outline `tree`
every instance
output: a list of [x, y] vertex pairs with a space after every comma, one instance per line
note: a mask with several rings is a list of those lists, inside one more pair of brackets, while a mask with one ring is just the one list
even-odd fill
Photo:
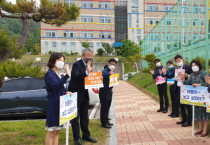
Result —
[[[0, 16], [8, 18], [21, 19], [23, 23], [23, 26], [21, 34], [18, 38], [16, 42], [17, 42], [17, 50], [21, 48], [29, 37], [31, 22], [32, 19], [36, 22], [41, 22], [52, 25], [60, 26], [64, 24], [73, 19], [75, 19], [79, 16], [79, 12], [80, 8], [75, 6], [75, 4], [71, 5], [70, 7], [67, 3], [63, 3], [63, 1], [59, 0], [58, 2], [54, 2], [54, 3], [47, 0], [42, 0], [40, 1], [40, 5], [38, 8], [36, 5], [36, 1], [32, 0], [17, 0], [15, 5], [10, 2], [5, 1], [7, 0], [0, 0], [0, 8], [1, 6], [0, 12]], [[9, 58], [10, 56], [11, 55], [7, 53], [5, 57]]]
[[124, 42], [123, 40], [121, 51], [121, 55], [126, 58], [131, 57], [129, 56], [134, 56], [136, 54], [140, 54], [142, 50], [139, 45], [136, 44], [130, 40], [125, 40]]
[[106, 52], [101, 48], [99, 48], [97, 51], [97, 55], [102, 55]]
[[16, 40], [16, 38], [14, 37], [9, 36], [5, 30], [0, 30], [0, 60], [5, 61], [8, 59], [8, 56], [16, 58], [20, 58], [18, 57], [24, 53], [24, 50], [22, 49], [17, 49]]
[[80, 42], [84, 48], [90, 48], [90, 42]]
[[150, 69], [154, 69], [156, 66], [154, 62], [155, 58], [156, 60], [156, 55], [153, 53], [149, 53], [151, 54], [146, 54], [145, 58], [143, 59], [147, 61]]
[[111, 55], [114, 50], [114, 46], [109, 44], [109, 43], [102, 42], [102, 44], [101, 42], [103, 49], [104, 47], [105, 53], [105, 55]]

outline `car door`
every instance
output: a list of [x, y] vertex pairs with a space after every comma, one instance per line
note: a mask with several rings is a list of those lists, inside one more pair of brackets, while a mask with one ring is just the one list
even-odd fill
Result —
[[8, 114], [21, 113], [22, 111], [23, 103], [23, 99], [26, 93], [28, 87], [30, 83], [30, 80], [28, 79], [24, 79], [18, 79], [6, 81], [5, 82], [1, 89], [0, 96], [0, 114]]
[[26, 93], [25, 98], [24, 96], [23, 112], [26, 113], [46, 113], [47, 107], [47, 92], [45, 88], [45, 84], [44, 80], [40, 79], [33, 78], [33, 79], [31, 83], [30, 88]]

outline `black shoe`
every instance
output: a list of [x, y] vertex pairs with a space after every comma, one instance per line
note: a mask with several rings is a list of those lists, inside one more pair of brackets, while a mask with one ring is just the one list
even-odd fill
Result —
[[105, 128], [110, 128], [108, 129], [112, 128], [111, 125], [107, 124], [102, 124], [101, 126]]
[[179, 115], [175, 115], [175, 114], [170, 117], [173, 118], [179, 117]]
[[82, 139], [90, 142], [97, 143], [97, 141], [89, 136], [90, 137], [84, 137], [83, 135]]
[[75, 145], [82, 145], [80, 138], [79, 140], [75, 141]]
[[157, 112], [162, 112], [163, 110], [164, 109], [161, 109], [157, 110]]
[[115, 124], [111, 123], [108, 123], [109, 126], [113, 126]]
[[108, 120], [111, 120], [111, 118], [108, 118]]
[[175, 123], [177, 124], [185, 124], [187, 122], [185, 121], [181, 121], [179, 122]]
[[192, 126], [192, 123], [184, 122], [186, 123], [182, 124], [182, 127], [187, 127]]
[[163, 112], [163, 113], [167, 113], [168, 111], [168, 109], [164, 109]]
[[167, 116], [171, 116], [176, 115], [172, 113]]

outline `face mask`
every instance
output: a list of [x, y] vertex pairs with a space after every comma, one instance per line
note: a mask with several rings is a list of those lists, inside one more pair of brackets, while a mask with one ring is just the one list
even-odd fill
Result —
[[62, 61], [57, 61], [55, 65], [58, 69], [62, 69], [64, 66], [64, 62]]
[[192, 68], [193, 72], [195, 72], [199, 71], [199, 67], [197, 66], [193, 66]]
[[169, 65], [168, 67], [169, 69], [173, 68], [173, 65]]
[[88, 63], [88, 61], [89, 61], [93, 62], [93, 58], [86, 58], [85, 62]]
[[159, 66], [157, 67], [161, 66], [161, 64], [159, 61], [157, 64], [156, 62], [156, 66]]
[[179, 66], [179, 67], [183, 65], [183, 61], [182, 61], [176, 64]]
[[111, 69], [115, 69], [115, 66], [114, 65], [110, 65], [109, 68], [109, 69], [113, 70]]

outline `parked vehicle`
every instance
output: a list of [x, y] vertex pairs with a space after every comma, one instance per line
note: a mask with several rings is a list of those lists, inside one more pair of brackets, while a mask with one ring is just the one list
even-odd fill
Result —
[[[42, 115], [46, 116], [47, 106], [47, 93], [45, 87], [45, 83], [43, 79], [32, 78], [30, 77], [25, 77], [27, 78], [9, 79], [5, 80], [4, 84], [0, 90], [0, 117], [4, 117], [2, 116], [8, 117], [19, 116]], [[96, 89], [89, 89], [90, 105], [94, 105], [99, 101], [98, 92]]]

